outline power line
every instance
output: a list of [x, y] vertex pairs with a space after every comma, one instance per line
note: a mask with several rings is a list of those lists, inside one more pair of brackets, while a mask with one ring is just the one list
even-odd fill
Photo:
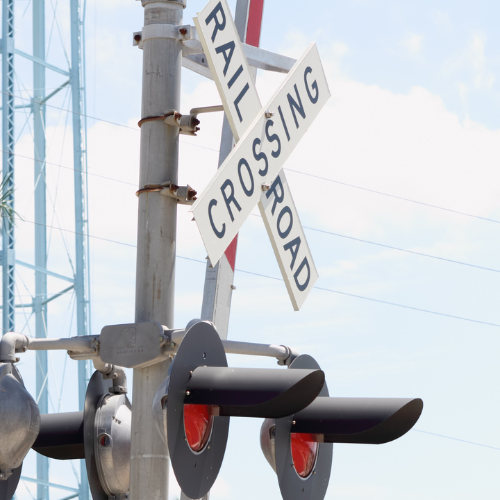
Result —
[[[318, 290], [325, 291], [361, 299], [408, 309], [417, 311], [451, 318], [496, 327], [500, 327], [500, 324], [492, 323], [454, 315], [406, 305], [382, 300], [335, 290], [323, 287], [314, 286], [313, 289]], [[283, 278], [280, 278], [237, 268], [234, 270], [247, 274], [283, 282]], [[203, 261], [178, 255], [177, 257], [183, 259], [201, 263], [205, 263]]]
[[14, 217], [14, 219], [31, 224], [45, 227], [58, 230], [64, 232], [86, 236], [90, 238], [117, 244], [134, 248], [137, 248], [137, 245], [110, 239], [98, 236], [92, 235], [88, 235], [82, 232], [77, 232], [73, 230], [66, 229], [51, 225], [47, 224], [43, 224], [32, 221], [18, 217]]
[[378, 246], [399, 251], [421, 256], [431, 258], [448, 262], [480, 269], [495, 272], [500, 273], [500, 270], [477, 265], [442, 257], [406, 249], [401, 248], [358, 238], [315, 228], [308, 226], [302, 226], [306, 229], [331, 235], [356, 241]]
[[76, 114], [82, 117], [86, 117], [94, 120], [99, 121], [118, 126], [132, 130], [136, 131], [140, 130], [133, 127], [108, 120], [101, 118], [99, 118], [88, 115], [82, 113], [78, 113], [72, 110], [67, 109], [48, 104], [45, 102], [40, 101], [36, 101], [31, 98], [21, 97], [23, 96], [13, 94], [3, 91], [0, 93], [12, 96], [19, 99], [28, 101], [48, 107], [68, 112], [69, 113]]
[[[477, 265], [424, 253], [406, 249], [372, 241], [354, 237], [316, 228], [309, 226], [302, 226], [306, 229], [343, 238], [378, 246], [390, 249], [412, 254], [444, 261], [452, 263], [489, 271], [500, 273], [500, 270]], [[137, 185], [133, 183], [91, 172], [86, 172], [66, 166], [45, 161], [45, 164], [69, 170], [82, 172], [92, 176], [101, 178], [107, 180], [117, 182], [136, 187]], [[35, 161], [34, 158], [16, 153], [12, 153], [14, 156]], [[250, 214], [255, 217], [262, 218], [259, 214]], [[0, 152], [8, 152], [2, 149], [1, 148]]]
[[[468, 263], [434, 255], [415, 251], [380, 243], [337, 233], [308, 226], [303, 226], [303, 228], [313, 231], [348, 239], [369, 244], [403, 252], [412, 254], [444, 261], [452, 263], [489, 271], [500, 273], [500, 270]], [[258, 214], [251, 214], [253, 217], [263, 218]]]
[[[128, 182], [123, 180], [114, 178], [91, 172], [85, 171], [71, 167], [46, 161], [44, 163], [47, 165], [58, 167], [60, 168], [83, 173], [108, 180], [125, 184], [137, 187], [137, 184]], [[0, 148], [0, 152], [6, 152], [18, 157], [26, 159], [36, 161], [33, 157], [22, 155], [18, 153], [11, 153]]]
[[[26, 98], [21, 96], [2, 91], [0, 91], [3, 94], [10, 95], [17, 98], [46, 106], [54, 109], [61, 110], [73, 114], [77, 114], [82, 117], [88, 118], [93, 120], [106, 123], [125, 128], [139, 132], [140, 130], [139, 128], [131, 127], [127, 125], [96, 117], [83, 113], [78, 113], [72, 110], [51, 105], [46, 103], [47, 102], [36, 101], [30, 98]], [[205, 146], [184, 141], [179, 141], [184, 144], [199, 148], [216, 152], [219, 152], [219, 149], [212, 148]]]
[[408, 309], [427, 313], [451, 318], [460, 320], [465, 321], [487, 325], [489, 326], [500, 327], [500, 324], [492, 323], [449, 314], [411, 306], [406, 305], [363, 296], [340, 291], [326, 288], [320, 287], [315, 286], [314, 289], [321, 290], [329, 292], [343, 295], [353, 297], [384, 304]]
[[[356, 185], [300, 171], [288, 168], [283, 169], [297, 174], [311, 177], [368, 192], [412, 203], [461, 215], [486, 221], [500, 224], [500, 220], [497, 220], [468, 213], [408, 198]], [[75, 114], [98, 121], [114, 125], [132, 130], [139, 131], [139, 129], [130, 126], [104, 119], [81, 113], [77, 113], [71, 110], [32, 100], [31, 98], [27, 98], [17, 95], [1, 91], [1, 93], [13, 96], [20, 99], [45, 105], [45, 106]], [[184, 141], [180, 143], [212, 151], [217, 152], [220, 150]]]
[[500, 224], [499, 220], [484, 217], [448, 208], [419, 201], [404, 197], [383, 192], [347, 183], [316, 175], [287, 168], [283, 168], [285, 170], [302, 175], [307, 176], [353, 188], [397, 199], [445, 211], [469, 217], [496, 223]]
[[[313, 289], [329, 292], [370, 301], [398, 307], [426, 313], [474, 323], [481, 324], [489, 326], [500, 327], [500, 324], [493, 323], [444, 313], [440, 312], [406, 305], [359, 295], [331, 289], [323, 287], [314, 286]], [[136, 245], [93, 235], [88, 235], [88, 237], [99, 240], [122, 245], [134, 248], [138, 248]], [[36, 225], [41, 225], [47, 227], [74, 234], [81, 234], [87, 236], [85, 233], [78, 233], [72, 230], [64, 229], [57, 227], [39, 223], [19, 218], [15, 218], [19, 220]], [[237, 271], [247, 274], [266, 278], [278, 281], [284, 281], [280, 278], [236, 268]], [[177, 258], [205, 264], [205, 261], [200, 260], [177, 255]]]
[[478, 446], [484, 447], [495, 450], [500, 451], [500, 448], [475, 442], [465, 440], [458, 438], [453, 437], [435, 433], [430, 432], [417, 429], [412, 429], [413, 431], [422, 433], [434, 436], [448, 439], [456, 441], [473, 445]]

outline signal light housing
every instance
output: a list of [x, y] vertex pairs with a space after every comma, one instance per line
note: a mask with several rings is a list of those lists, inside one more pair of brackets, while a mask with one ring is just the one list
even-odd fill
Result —
[[23, 460], [30, 449], [38, 434], [40, 423], [40, 414], [36, 403], [25, 387], [19, 371], [11, 361], [0, 362], [0, 434], [1, 438], [0, 453], [0, 499], [9, 499], [13, 496], [18, 484]]
[[317, 368], [297, 370], [228, 368], [223, 345], [215, 328], [210, 322], [200, 321], [189, 328], [183, 339], [167, 377], [156, 393], [153, 404], [154, 419], [160, 433], [168, 445], [173, 469], [182, 491], [190, 498], [201, 498], [210, 490], [220, 470], [227, 442], [230, 416], [263, 417], [279, 418], [299, 411], [309, 405], [321, 391], [324, 384], [324, 373]]
[[125, 394], [116, 395], [109, 392], [110, 381], [104, 380], [102, 373], [96, 371], [91, 378], [87, 388], [84, 411], [42, 415], [39, 435], [32, 447], [37, 452], [47, 457], [61, 460], [78, 459], [85, 459], [90, 489], [93, 500], [109, 500], [107, 498], [126, 499], [129, 487], [131, 426], [131, 405]]
[[[280, 489], [284, 500], [322, 500], [326, 493], [331, 471], [333, 443], [349, 443], [380, 444], [389, 442], [400, 437], [410, 430], [419, 418], [423, 408], [422, 399], [376, 398], [329, 398], [326, 383], [321, 393], [309, 406], [293, 415], [279, 419], [266, 419], [261, 429], [261, 447], [268, 461], [278, 475]], [[309, 356], [303, 354], [294, 360], [290, 368], [306, 368], [319, 367], [315, 360]]]

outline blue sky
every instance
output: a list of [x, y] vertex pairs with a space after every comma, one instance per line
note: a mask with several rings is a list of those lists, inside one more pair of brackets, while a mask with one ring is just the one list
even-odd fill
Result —
[[[500, 441], [498, 392], [500, 332], [498, 307], [500, 192], [500, 122], [498, 6], [492, 2], [428, 1], [316, 1], [313, 7], [297, 2], [266, 1], [261, 47], [299, 58], [311, 40], [317, 42], [333, 96], [286, 165], [287, 177], [304, 227], [321, 278], [300, 312], [293, 311], [283, 283], [247, 273], [281, 276], [260, 217], [250, 216], [240, 234], [229, 338], [290, 345], [315, 357], [326, 372], [331, 395], [348, 397], [422, 397], [425, 409], [413, 432], [385, 446], [336, 445], [328, 500], [498, 499], [499, 493]], [[132, 47], [132, 32], [142, 28], [142, 7], [138, 1], [91, 1], [87, 8], [87, 113], [101, 120], [89, 119], [89, 192], [91, 237], [92, 329], [95, 334], [106, 324], [133, 322], [138, 163], [142, 51]], [[211, 499], [280, 498], [276, 478], [258, 448], [260, 421], [236, 419], [232, 421], [226, 458]], [[177, 273], [176, 328], [200, 314], [203, 287], [205, 250], [189, 212], [180, 207]], [[198, 138], [181, 137], [180, 179], [202, 192], [217, 166], [221, 116], [203, 117]], [[52, 224], [72, 231], [71, 171], [48, 165], [49, 188], [54, 206]], [[65, 112], [48, 110], [49, 161], [59, 165], [72, 166], [69, 132], [65, 135]], [[220, 103], [214, 84], [184, 70], [182, 109]], [[57, 410], [58, 388], [62, 385], [61, 411], [76, 410], [71, 384], [75, 371], [70, 360], [61, 380], [64, 357], [53, 356], [54, 373], [49, 382]], [[30, 161], [18, 157], [18, 212], [33, 221]], [[48, 331], [54, 337], [72, 333], [70, 299], [55, 304], [49, 314]], [[48, 267], [57, 272], [70, 272], [60, 232], [53, 231]], [[32, 260], [32, 225], [18, 223], [18, 256]], [[257, 86], [264, 103], [284, 77], [259, 73]], [[29, 23], [29, 9], [23, 19], [24, 2], [19, 2], [17, 45], [30, 52], [30, 37], [22, 31]], [[230, 356], [231, 365], [274, 367], [272, 360]], [[26, 355], [20, 367], [29, 388], [33, 389], [33, 359]], [[29, 127], [20, 136], [17, 154], [32, 156]], [[56, 48], [56, 29], [49, 60], [64, 67], [64, 53]], [[184, 20], [186, 24], [205, 3], [188, 1]], [[68, 477], [54, 469], [54, 480], [68, 481]], [[16, 326], [29, 330], [21, 313]], [[171, 499], [179, 494], [172, 476]], [[63, 94], [52, 105], [66, 107]], [[61, 10], [61, 32], [68, 33]], [[436, 312], [442, 315], [401, 307], [394, 304]], [[29, 82], [29, 69], [19, 75]], [[48, 282], [55, 292], [61, 283]], [[29, 289], [30, 275], [23, 275]]]

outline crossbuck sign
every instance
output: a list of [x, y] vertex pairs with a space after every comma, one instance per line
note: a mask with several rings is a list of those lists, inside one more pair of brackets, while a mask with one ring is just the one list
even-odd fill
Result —
[[254, 83], [254, 79], [247, 62], [229, 9], [225, 0], [211, 0], [194, 21], [210, 68], [220, 94], [228, 120], [237, 144], [193, 207], [193, 213], [212, 264], [216, 264], [258, 202], [260, 210], [294, 308], [299, 309], [318, 277], [282, 167], [289, 156], [330, 96], [327, 83], [316, 46], [312, 44], [294, 66], [268, 105], [262, 108]]

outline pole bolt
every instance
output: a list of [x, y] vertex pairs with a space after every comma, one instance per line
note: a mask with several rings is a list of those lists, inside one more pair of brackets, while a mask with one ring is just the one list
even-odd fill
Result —
[[187, 29], [185, 28], [180, 28], [179, 31], [182, 35], [186, 35], [187, 33]]

